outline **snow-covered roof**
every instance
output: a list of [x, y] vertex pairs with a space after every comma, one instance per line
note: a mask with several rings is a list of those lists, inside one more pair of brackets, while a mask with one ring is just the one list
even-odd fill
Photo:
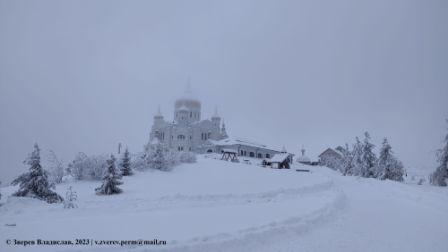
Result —
[[341, 146], [337, 146], [334, 150], [339, 154], [342, 156], [344, 156], [345, 149]]
[[274, 163], [281, 163], [285, 161], [291, 154], [287, 153], [278, 153], [280, 154], [275, 154], [271, 159], [270, 161]]
[[223, 152], [230, 153], [238, 154], [237, 153], [237, 151], [233, 149], [223, 149]]
[[267, 148], [267, 146], [256, 142], [241, 138], [237, 137], [230, 137], [225, 139], [216, 141], [211, 141], [213, 144], [218, 145], [236, 145], [240, 144], [247, 145], [255, 147], [263, 148]]
[[319, 158], [323, 157], [322, 156], [330, 154], [330, 155], [334, 154], [332, 155], [337, 155], [342, 156], [343, 154], [341, 152], [331, 148], [327, 148], [326, 150], [319, 155]]

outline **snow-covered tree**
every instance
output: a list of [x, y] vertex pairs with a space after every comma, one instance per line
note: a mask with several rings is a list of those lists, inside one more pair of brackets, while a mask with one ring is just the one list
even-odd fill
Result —
[[353, 154], [350, 150], [348, 144], [346, 144], [343, 153], [342, 151], [343, 155], [340, 169], [343, 175], [352, 175], [353, 173]]
[[363, 150], [363, 146], [358, 137], [356, 137], [356, 141], [354, 145], [353, 144], [353, 149], [351, 153], [351, 165], [350, 163], [351, 170], [351, 174], [349, 175], [360, 176], [362, 175], [362, 160]]
[[72, 186], [71, 186], [67, 189], [66, 196], [63, 203], [64, 203], [64, 208], [70, 209], [71, 208], [77, 208], [77, 204], [76, 206], [75, 201], [77, 201], [77, 194], [74, 190], [73, 192]]
[[168, 148], [162, 143], [156, 139], [154, 141], [148, 144], [145, 148], [146, 150], [145, 159], [147, 163], [150, 168], [155, 169], [166, 171], [170, 170], [171, 168], [179, 162], [178, 155], [173, 151]]
[[392, 148], [388, 142], [386, 137], [383, 142], [378, 161], [376, 167], [375, 177], [383, 180], [387, 179], [397, 181], [403, 181], [404, 168], [401, 162], [397, 160], [392, 151]]
[[97, 195], [104, 195], [117, 194], [122, 192], [122, 191], [118, 186], [122, 184], [121, 180], [120, 182], [120, 177], [117, 173], [115, 165], [116, 158], [112, 155], [111, 155], [110, 159], [107, 160], [107, 167], [105, 172], [105, 176], [103, 178], [103, 183], [101, 187], [95, 189]]
[[438, 151], [438, 157], [439, 165], [436, 169], [430, 176], [430, 182], [432, 185], [441, 186], [447, 186], [448, 172], [448, 134], [447, 134], [444, 141], [444, 147]]
[[63, 162], [57, 158], [57, 157], [54, 151], [50, 150], [48, 154], [47, 161], [48, 161], [49, 181], [52, 184], [58, 184], [62, 182], [62, 179], [64, 175], [64, 169]]
[[140, 153], [131, 154], [131, 157], [130, 157], [132, 161], [131, 164], [131, 170], [135, 170], [142, 171], [149, 169], [149, 166], [146, 161], [146, 155], [148, 155], [144, 152], [140, 152]]
[[120, 163], [120, 167], [121, 175], [124, 176], [129, 176], [133, 174], [132, 170], [131, 169], [131, 165], [130, 154], [127, 148], [126, 148]]
[[168, 168], [164, 170], [166, 170], [166, 171], [170, 170], [175, 166], [179, 165], [180, 163], [180, 155], [184, 152], [180, 152], [173, 149], [167, 148], [166, 149], [166, 158], [168, 166]]
[[360, 176], [365, 177], [374, 177], [375, 171], [375, 166], [377, 162], [377, 160], [376, 156], [373, 151], [374, 147], [374, 146], [370, 141], [370, 136], [368, 132], [365, 132], [365, 136], [362, 148], [361, 165]]
[[12, 195], [14, 196], [23, 197], [32, 197], [47, 201], [49, 203], [55, 203], [60, 202], [63, 200], [61, 196], [51, 190], [51, 185], [48, 180], [48, 172], [43, 169], [40, 164], [40, 150], [37, 144], [35, 144], [33, 152], [29, 156], [24, 162], [26, 164], [30, 166], [29, 171], [21, 175], [12, 182], [12, 185], [18, 185], [19, 183], [20, 189]]
[[103, 155], [97, 156], [88, 156], [83, 153], [78, 153], [74, 160], [69, 164], [67, 170], [69, 174], [73, 176], [74, 179], [79, 180], [101, 180], [103, 177], [105, 169], [107, 166], [107, 156]]

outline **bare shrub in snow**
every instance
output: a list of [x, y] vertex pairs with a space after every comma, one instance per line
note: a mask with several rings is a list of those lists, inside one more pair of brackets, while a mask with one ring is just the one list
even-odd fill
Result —
[[88, 156], [81, 152], [75, 158], [68, 166], [68, 172], [77, 180], [98, 180], [102, 179], [106, 166], [107, 160], [106, 156]]
[[37, 144], [35, 144], [33, 152], [29, 156], [24, 162], [30, 166], [29, 172], [24, 173], [14, 180], [13, 179], [12, 185], [16, 185], [19, 184], [20, 188], [18, 191], [13, 194], [13, 196], [24, 197], [31, 197], [36, 198], [47, 201], [49, 203], [57, 203], [63, 200], [61, 196], [51, 190], [51, 185], [48, 180], [48, 172], [43, 169], [40, 164], [40, 150]]
[[97, 195], [104, 195], [117, 194], [122, 192], [122, 191], [118, 186], [122, 184], [120, 180], [121, 177], [118, 175], [116, 170], [115, 163], [115, 158], [112, 154], [110, 158], [110, 159], [107, 160], [107, 166], [105, 174], [103, 178], [103, 183], [100, 187], [95, 189]]
[[73, 208], [77, 208], [77, 205], [75, 203], [77, 200], [77, 194], [74, 190], [73, 192], [72, 186], [71, 186], [67, 189], [66, 196], [63, 203], [64, 203], [64, 208], [68, 209]]
[[444, 147], [438, 151], [438, 160], [440, 164], [436, 169], [430, 176], [430, 182], [432, 185], [441, 186], [447, 186], [448, 172], [448, 134], [447, 134], [444, 141]]

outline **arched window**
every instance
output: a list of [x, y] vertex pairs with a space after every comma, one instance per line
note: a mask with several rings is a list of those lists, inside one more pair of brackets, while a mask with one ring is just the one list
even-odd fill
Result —
[[255, 155], [255, 153], [254, 152], [250, 152], [249, 155], [250, 157], [254, 157]]
[[183, 135], [178, 135], [177, 138], [179, 140], [185, 140], [185, 136]]
[[258, 153], [257, 156], [258, 158], [262, 158], [262, 154], [260, 153]]
[[211, 133], [209, 132], [207, 135], [207, 139], [211, 137]]
[[244, 154], [243, 150], [241, 150], [240, 153], [241, 156], [245, 155]]
[[266, 158], [270, 158], [270, 154], [267, 153], [265, 156]]
[[212, 153], [214, 151], [212, 149], [208, 149], [207, 152], [208, 153]]

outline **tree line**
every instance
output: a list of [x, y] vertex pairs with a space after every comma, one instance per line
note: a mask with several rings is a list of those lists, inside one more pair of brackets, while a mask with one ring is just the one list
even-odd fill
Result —
[[41, 164], [41, 150], [36, 142], [33, 150], [24, 162], [25, 164], [29, 166], [29, 170], [12, 181], [11, 185], [19, 185], [19, 190], [12, 194], [13, 196], [22, 197], [30, 197], [39, 199], [51, 203], [58, 203], [63, 202], [65, 208], [72, 208], [76, 206], [73, 202], [77, 197], [71, 186], [66, 194], [65, 199], [53, 191], [56, 184], [73, 179], [76, 180], [102, 180], [102, 184], [94, 190], [97, 195], [106, 195], [122, 193], [122, 189], [119, 186], [123, 184], [122, 177], [134, 175], [133, 166], [138, 170], [155, 169], [163, 171], [169, 171], [176, 165], [180, 163], [191, 163], [196, 162], [196, 156], [190, 152], [177, 153], [158, 141], [155, 141], [146, 145], [143, 153], [138, 154], [134, 163], [127, 147], [118, 162], [113, 154], [106, 158], [103, 156], [88, 156], [83, 153], [78, 154], [72, 162], [65, 169], [62, 162], [56, 156], [53, 151], [50, 151], [49, 158], [50, 167], [49, 171], [43, 168]]
[[378, 158], [374, 151], [375, 145], [371, 141], [370, 133], [365, 132], [363, 142], [356, 136], [355, 142], [350, 149], [349, 144], [345, 144], [345, 147], [338, 147], [337, 149], [342, 156], [341, 158], [326, 160], [323, 164], [339, 171], [344, 175], [349, 176], [356, 176], [368, 178], [375, 178], [383, 180], [387, 179], [397, 181], [403, 181], [403, 177], [405, 173], [403, 164], [395, 155], [386, 137], [384, 138]]

